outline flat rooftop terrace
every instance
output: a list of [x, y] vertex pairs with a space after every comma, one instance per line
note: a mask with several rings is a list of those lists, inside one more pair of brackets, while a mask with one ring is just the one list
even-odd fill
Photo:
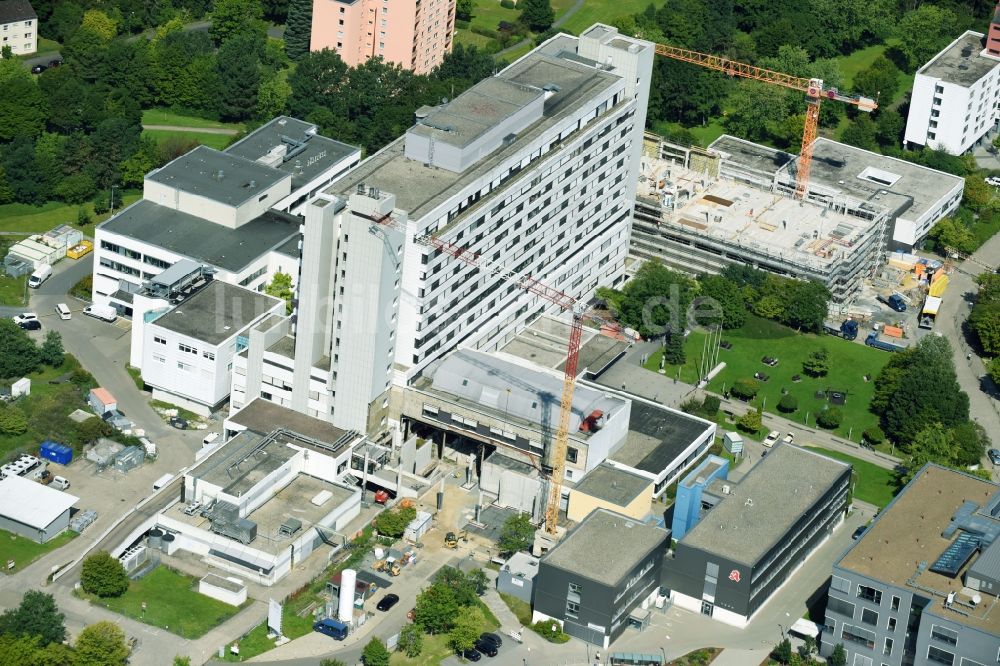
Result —
[[215, 280], [156, 320], [155, 325], [212, 345], [217, 345], [234, 336], [255, 320], [279, 304], [278, 299], [233, 285]]
[[850, 465], [792, 445], [779, 444], [737, 483], [730, 485], [731, 491], [681, 539], [680, 545], [696, 548], [752, 567], [779, 541], [807, 510], [844, 477], [846, 482], [850, 473]]
[[765, 255], [776, 256], [782, 261], [796, 263], [821, 272], [843, 261], [843, 257], [861, 249], [876, 223], [834, 211], [826, 207], [802, 202], [739, 182], [727, 180], [706, 181], [702, 175], [665, 161], [647, 157], [643, 159], [644, 169], [636, 193], [649, 205], [658, 203], [666, 193], [679, 202], [673, 212], [661, 206], [663, 223], [679, 227], [726, 244], [754, 250]]
[[652, 484], [651, 480], [626, 469], [618, 468], [605, 462], [599, 465], [586, 474], [583, 479], [574, 486], [573, 492], [578, 492], [624, 507], [633, 501]]
[[920, 69], [918, 73], [964, 87], [969, 87], [987, 75], [1000, 64], [1000, 60], [984, 55], [984, 34], [972, 31], [967, 31], [938, 54]]
[[[548, 84], [555, 84], [560, 88], [544, 102], [543, 118], [520, 132], [515, 141], [492, 152], [462, 173], [426, 166], [420, 161], [408, 159], [404, 156], [405, 136], [398, 139], [363, 162], [327, 189], [326, 193], [346, 199], [362, 183], [395, 194], [397, 208], [407, 211], [411, 219], [417, 220], [448, 200], [456, 193], [479, 182], [482, 177], [520, 152], [524, 146], [579, 109], [605, 90], [622, 83], [619, 76], [567, 59], [533, 51], [497, 75], [518, 84], [540, 88]], [[559, 155], [559, 150], [552, 150], [544, 160]], [[481, 83], [469, 90], [474, 92]], [[501, 188], [495, 192], [503, 192], [507, 188]]]
[[722, 135], [709, 145], [709, 149], [724, 154], [727, 158], [741, 165], [753, 168], [772, 175], [796, 156], [790, 153], [728, 135]]
[[617, 583], [625, 576], [653, 550], [658, 547], [665, 547], [670, 532], [659, 527], [642, 523], [605, 509], [597, 509], [590, 514], [540, 560], [545, 563], [570, 571], [589, 579], [613, 585]]
[[[257, 537], [249, 546], [275, 555], [287, 548], [292, 540], [301, 536], [301, 532], [289, 537], [279, 536], [279, 528], [290, 517], [302, 522], [302, 530], [308, 530], [359, 491], [303, 474], [297, 474], [291, 482], [246, 517], [256, 523], [258, 528]], [[187, 516], [184, 512], [185, 504], [180, 503], [167, 510], [169, 517], [202, 529], [211, 530], [211, 521], [200, 515]], [[332, 496], [318, 507], [310, 501], [323, 491], [329, 491]], [[238, 541], [231, 542], [238, 546]]]
[[638, 400], [633, 400], [630, 414], [629, 431], [623, 443], [609, 454], [608, 459], [635, 469], [653, 474], [659, 474], [686, 449], [706, 432], [713, 424], [696, 417]]
[[290, 175], [239, 155], [220, 151], [204, 146], [199, 146], [147, 175], [145, 179], [231, 206], [237, 206], [259, 196], [261, 192], [290, 177]]
[[[535, 364], [552, 369], [562, 370], [565, 364], [570, 330], [569, 323], [548, 315], [542, 315], [537, 318], [525, 329], [503, 347], [500, 351], [529, 361]], [[602, 335], [590, 328], [584, 327], [578, 365], [579, 372], [586, 370], [592, 373], [598, 373], [619, 357], [630, 346], [627, 342]]]
[[[962, 531], [947, 540], [941, 535], [964, 502], [971, 501], [982, 506], [998, 491], [998, 485], [962, 473], [932, 465], [923, 469], [914, 479], [876, 518], [870, 527], [839, 561], [840, 567], [904, 588], [912, 582], [925, 589], [913, 591], [928, 597], [927, 588], [936, 592], [930, 606], [926, 609], [955, 622], [1000, 634], [1000, 606], [994, 605], [988, 594], [977, 611], [965, 613], [945, 608], [941, 598], [954, 591], [959, 599], [968, 602], [968, 595], [963, 594], [962, 577], [968, 565], [954, 578], [934, 572], [929, 568]], [[919, 566], [926, 562], [927, 568], [921, 572]]]
[[351, 442], [344, 441], [349, 433], [325, 421], [289, 409], [257, 397], [235, 414], [231, 415], [227, 420], [259, 435], [267, 434], [278, 428], [284, 429], [330, 445], [339, 444], [344, 447]]

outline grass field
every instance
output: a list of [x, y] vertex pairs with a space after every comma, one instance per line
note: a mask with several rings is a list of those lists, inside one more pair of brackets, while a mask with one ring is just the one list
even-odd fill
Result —
[[25, 537], [8, 532], [0, 530], [0, 564], [6, 565], [7, 561], [15, 561], [15, 571], [24, 568], [40, 557], [63, 546], [77, 536], [74, 532], [66, 531], [43, 544], [37, 543]]
[[660, 7], [665, 4], [664, 0], [586, 0], [580, 10], [573, 14], [561, 28], [565, 32], [577, 34], [588, 28], [593, 24], [599, 22], [611, 25], [616, 19], [640, 13], [650, 4]]
[[[241, 638], [234, 642], [238, 644], [240, 653], [236, 655], [231, 654], [227, 649], [222, 661], [233, 662], [241, 662], [268, 651], [275, 647], [275, 640], [268, 637], [269, 633], [266, 622], [262, 622]], [[312, 629], [313, 620], [311, 616], [301, 617], [291, 612], [289, 608], [283, 607], [282, 630], [286, 637], [292, 639], [307, 635]]]
[[231, 129], [242, 132], [244, 125], [236, 123], [228, 123], [180, 114], [168, 109], [158, 108], [160, 109], [148, 109], [143, 112], [142, 121], [143, 125], [167, 125], [185, 127], [211, 128], [218, 129]]
[[[450, 656], [455, 655], [454, 651], [448, 643], [448, 634], [431, 635], [425, 634], [423, 638], [423, 648], [421, 654], [414, 658], [409, 658], [405, 654], [398, 652], [393, 653], [390, 660], [390, 666], [435, 666]], [[494, 631], [499, 628], [500, 624], [489, 610], [480, 602], [481, 609], [485, 619], [481, 627], [480, 632]]]
[[[80, 205], [65, 204], [61, 202], [52, 201], [40, 206], [34, 206], [16, 203], [0, 205], [0, 231], [9, 232], [23, 232], [27, 235], [46, 232], [61, 224], [67, 224], [79, 228], [85, 235], [92, 236], [95, 225], [108, 218], [110, 214], [98, 216], [93, 214], [93, 206], [91, 202]], [[87, 209], [91, 216], [92, 221], [89, 225], [80, 226], [76, 225], [79, 207]], [[133, 203], [141, 197], [141, 193], [129, 191], [122, 195], [123, 207]]]
[[[159, 566], [142, 579], [131, 582], [128, 591], [120, 597], [99, 600], [95, 597], [91, 599], [91, 604], [103, 606], [118, 613], [164, 629], [186, 638], [198, 638], [235, 614], [240, 610], [227, 604], [200, 594], [196, 591], [197, 579], [163, 566]], [[142, 609], [142, 603], [146, 603], [146, 610]]]
[[143, 135], [152, 138], [160, 144], [169, 139], [178, 138], [190, 141], [210, 147], [219, 150], [226, 148], [236, 137], [228, 135], [203, 133], [199, 132], [164, 130], [143, 130]]
[[9, 306], [26, 306], [27, 275], [23, 275], [18, 277], [12, 277], [5, 275], [0, 275], [0, 305]]
[[706, 147], [726, 132], [720, 118], [712, 118], [707, 124], [684, 128], [680, 123], [659, 121], [655, 122], [651, 130], [665, 136], [672, 132], [683, 128], [690, 132], [695, 138], [698, 145]]
[[894, 496], [895, 490], [892, 471], [846, 454], [818, 447], [807, 447], [835, 459], [850, 463], [854, 469], [854, 486], [853, 495], [857, 499], [877, 506], [881, 508], [886, 506]]
[[[889, 39], [885, 43], [871, 46], [857, 50], [845, 56], [841, 56], [836, 59], [841, 73], [842, 88], [849, 91], [853, 91], [854, 78], [859, 72], [867, 68], [879, 55], [884, 55], [886, 51], [897, 43], [897, 39]], [[899, 72], [897, 90], [892, 99], [881, 98], [879, 104], [884, 106], [899, 100], [912, 88], [913, 80], [913, 73]]]
[[[768, 375], [770, 380], [760, 383], [760, 391], [753, 404], [763, 403], [765, 411], [775, 412], [783, 390], [798, 398], [798, 410], [791, 414], [780, 414], [789, 420], [815, 427], [817, 413], [833, 406], [825, 396], [817, 397], [816, 391], [837, 391], [846, 394], [846, 402], [840, 408], [844, 415], [842, 425], [835, 430], [836, 434], [858, 441], [864, 429], [878, 424], [878, 417], [867, 410], [875, 387], [874, 383], [863, 379], [864, 374], [874, 377], [889, 360], [889, 354], [865, 346], [828, 335], [801, 334], [777, 323], [751, 316], [742, 328], [724, 332], [723, 339], [732, 342], [732, 349], [720, 351], [718, 359], [727, 365], [710, 383], [709, 390], [722, 394], [738, 379], [753, 378], [755, 371]], [[809, 352], [824, 347], [829, 353], [829, 374], [815, 379], [802, 372], [802, 364]], [[768, 367], [760, 361], [765, 356], [777, 357], [780, 363], [775, 367]], [[800, 381], [794, 383], [791, 378], [799, 375]]]

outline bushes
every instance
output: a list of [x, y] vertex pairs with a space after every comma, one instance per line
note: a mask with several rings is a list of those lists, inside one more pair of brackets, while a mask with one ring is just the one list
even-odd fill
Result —
[[555, 643], [566, 643], [570, 637], [564, 633], [558, 623], [550, 620], [541, 620], [530, 627], [533, 631], [550, 642]]
[[508, 9], [515, 9], [516, 7], [514, 0], [501, 0], [499, 5], [503, 8]]
[[796, 397], [790, 394], [784, 394], [777, 405], [779, 411], [788, 414], [795, 412], [798, 408], [798, 402]]
[[817, 424], [821, 427], [828, 429], [836, 429], [841, 425], [843, 418], [843, 411], [835, 407], [821, 412], [817, 416]]
[[760, 388], [760, 383], [754, 379], [744, 378], [736, 381], [731, 389], [731, 393], [736, 397], [743, 400], [751, 400], [756, 396]]
[[751, 434], [756, 433], [762, 428], [762, 416], [760, 411], [756, 410], [750, 410], [741, 417], [737, 423], [738, 428]]
[[878, 445], [885, 441], [885, 433], [877, 426], [873, 426], [863, 431], [863, 440], [868, 443], [874, 445]]
[[683, 402], [680, 406], [681, 411], [686, 413], [711, 419], [715, 417], [721, 406], [721, 399], [717, 396], [709, 394], [705, 396], [700, 402], [697, 398], [691, 398]]

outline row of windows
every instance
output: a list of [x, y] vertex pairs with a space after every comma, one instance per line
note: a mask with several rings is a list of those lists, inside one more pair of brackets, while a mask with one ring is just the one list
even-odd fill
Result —
[[256, 271], [240, 281], [239, 285], [245, 287], [247, 286], [255, 280], [263, 275], [267, 272], [267, 267], [265, 266]]

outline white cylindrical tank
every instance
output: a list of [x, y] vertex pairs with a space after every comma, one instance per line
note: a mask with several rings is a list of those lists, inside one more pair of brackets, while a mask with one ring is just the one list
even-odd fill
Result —
[[353, 618], [353, 611], [355, 595], [356, 581], [356, 571], [352, 569], [346, 569], [342, 571], [338, 611], [338, 620], [349, 625]]

